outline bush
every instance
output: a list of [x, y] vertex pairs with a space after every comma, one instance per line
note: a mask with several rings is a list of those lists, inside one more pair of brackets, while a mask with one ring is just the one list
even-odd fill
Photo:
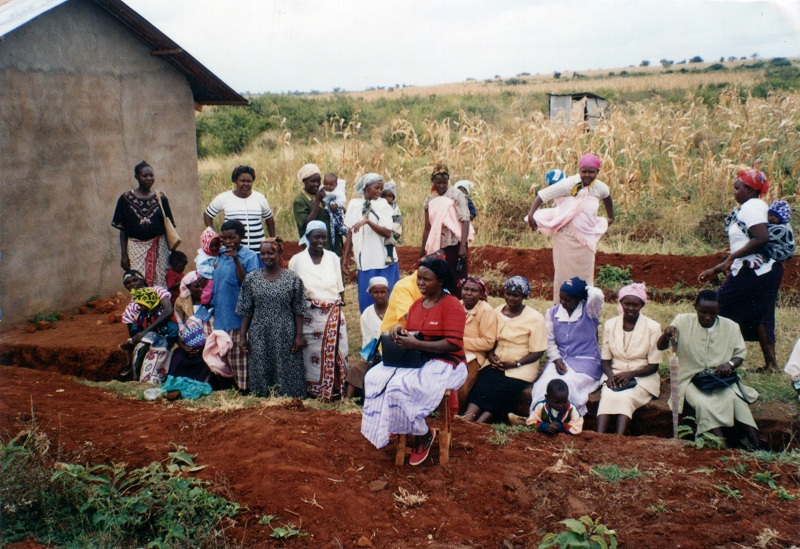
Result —
[[728, 70], [723, 64], [719, 63], [715, 63], [703, 69], [705, 72], [720, 71]]
[[701, 63], [703, 62], [703, 58], [699, 56], [695, 56], [690, 59], [689, 58], [689, 63]]

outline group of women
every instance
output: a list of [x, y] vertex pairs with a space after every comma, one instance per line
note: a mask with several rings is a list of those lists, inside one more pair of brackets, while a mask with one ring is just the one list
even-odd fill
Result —
[[[634, 284], [619, 291], [620, 315], [604, 324], [602, 350], [596, 338], [604, 295], [593, 286], [595, 246], [615, 217], [608, 186], [597, 179], [601, 159], [589, 153], [580, 158], [578, 175], [566, 177], [556, 169], [547, 174], [547, 187], [539, 191], [526, 219], [531, 227], [553, 237], [555, 305], [542, 314], [523, 304], [531, 285], [522, 277], [511, 277], [504, 286], [505, 304], [493, 309], [486, 302], [486, 284], [468, 274], [468, 245], [474, 233], [466, 194], [450, 186], [447, 166], [437, 164], [431, 175], [431, 193], [424, 202], [425, 220], [420, 257], [441, 249], [441, 259], [425, 258], [414, 275], [419, 296], [402, 319], [388, 330], [397, 347], [420, 350], [427, 359], [421, 369], [400, 369], [381, 364], [369, 370], [365, 379], [364, 435], [380, 447], [394, 434], [418, 434], [417, 461], [436, 437], [423, 421], [446, 389], [457, 390], [465, 419], [484, 422], [503, 419], [530, 387], [533, 404], [544, 397], [549, 380], [565, 380], [572, 403], [584, 414], [589, 394], [602, 386], [597, 430], [605, 432], [614, 420], [617, 433], [625, 433], [634, 410], [659, 395], [658, 366], [664, 341], [678, 337], [672, 325], [662, 334], [659, 325], [640, 313], [648, 298], [642, 284]], [[208, 228], [220, 212], [226, 216], [219, 235], [224, 246], [213, 272], [213, 296], [209, 304], [193, 302], [201, 282], [193, 271], [184, 280], [185, 297], [193, 300], [182, 314], [213, 312], [200, 323], [208, 334], [223, 332], [231, 339], [225, 362], [238, 388], [265, 395], [273, 391], [292, 396], [329, 398], [343, 394], [348, 368], [343, 275], [352, 258], [357, 270], [359, 308], [362, 312], [374, 303], [368, 291], [369, 281], [380, 276], [391, 292], [400, 275], [395, 247], [387, 245], [393, 234], [393, 207], [384, 197], [384, 177], [370, 172], [359, 179], [344, 214], [344, 235], [334, 232], [319, 167], [307, 163], [296, 175], [303, 188], [292, 205], [304, 250], [291, 259], [288, 270], [282, 267], [283, 240], [275, 236], [273, 213], [265, 197], [252, 189], [256, 171], [246, 166], [236, 167], [231, 177], [236, 188], [215, 198], [203, 214]], [[699, 275], [704, 282], [719, 272], [729, 273], [717, 295], [720, 316], [734, 319], [745, 339], [761, 341], [767, 366], [774, 365], [774, 307], [782, 272], [782, 264], [762, 251], [769, 239], [768, 208], [761, 198], [768, 190], [766, 176], [754, 169], [739, 173], [734, 183], [734, 197], [740, 205], [727, 225], [731, 251], [726, 260]], [[120, 230], [121, 267], [137, 273], [134, 290], [163, 287], [168, 255], [164, 226], [173, 217], [166, 196], [153, 191], [154, 172], [144, 161], [133, 170], [138, 186], [120, 196], [112, 225]], [[731, 422], [718, 413], [702, 428], [715, 429]], [[607, 218], [597, 216], [598, 202], [604, 202]], [[547, 353], [547, 364], [539, 374], [539, 361]], [[555, 208], [539, 208], [553, 200]]]

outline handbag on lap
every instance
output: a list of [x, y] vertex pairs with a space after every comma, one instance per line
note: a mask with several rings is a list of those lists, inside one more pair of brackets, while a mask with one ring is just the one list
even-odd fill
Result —
[[423, 366], [426, 361], [421, 352], [417, 349], [403, 349], [399, 347], [388, 333], [383, 333], [380, 338], [381, 352], [384, 366], [404, 368], [419, 368]]
[[739, 393], [733, 392], [747, 404], [753, 404], [744, 397], [744, 390], [737, 372], [733, 371], [727, 376], [722, 377], [715, 374], [712, 370], [707, 369], [692, 376], [691, 382], [701, 391], [705, 393], [709, 393], [719, 389], [730, 387], [736, 385], [739, 389]]

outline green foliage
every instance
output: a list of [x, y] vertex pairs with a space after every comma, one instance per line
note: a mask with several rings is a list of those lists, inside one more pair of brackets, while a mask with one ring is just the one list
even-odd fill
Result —
[[513, 436], [518, 434], [536, 430], [532, 427], [521, 425], [512, 426], [505, 424], [492, 424], [493, 432], [492, 436], [484, 438], [491, 444], [503, 447], [511, 441]]
[[603, 265], [598, 268], [595, 278], [596, 285], [610, 290], [616, 290], [632, 282], [630, 269], [633, 267], [629, 265], [625, 268], [608, 265]]
[[610, 464], [605, 464], [592, 467], [591, 472], [603, 480], [611, 483], [640, 477], [644, 473], [636, 467], [625, 469], [620, 468], [618, 465], [612, 463]]
[[129, 470], [124, 463], [85, 465], [66, 463], [51, 464], [45, 453], [28, 444], [11, 444], [0, 447], [0, 475], [3, 480], [0, 495], [4, 503], [0, 513], [3, 542], [10, 542], [32, 536], [47, 544], [78, 547], [115, 547], [136, 545], [156, 548], [198, 546], [224, 541], [220, 523], [237, 515], [239, 505], [213, 494], [206, 489], [208, 482], [183, 476], [170, 468], [195, 458], [178, 446], [167, 461], [167, 468], [157, 461], [144, 468]]
[[777, 487], [776, 479], [780, 476], [770, 471], [762, 471], [753, 475], [753, 480], [760, 483], [767, 484], [771, 489], [775, 490]]
[[51, 322], [56, 322], [61, 316], [61, 311], [52, 311], [49, 313], [45, 314], [41, 312], [37, 312], [28, 322], [33, 323], [44, 321]]
[[286, 522], [283, 526], [274, 528], [270, 536], [275, 539], [285, 540], [297, 537], [304, 537], [308, 535], [306, 532], [303, 532], [291, 522]]
[[744, 497], [743, 496], [738, 489], [732, 488], [727, 484], [723, 485], [714, 485], [714, 487], [725, 495], [730, 499], [734, 499], [738, 500]]
[[659, 514], [668, 512], [666, 505], [662, 504], [653, 504], [649, 506], [648, 507], [648, 511], [649, 511], [654, 514]]
[[[684, 440], [684, 446], [693, 446], [697, 449], [707, 448], [718, 449], [723, 448], [724, 440], [709, 431], [707, 431], [699, 435], [695, 436], [693, 440]], [[678, 429], [678, 437], [682, 439], [686, 439], [693, 436], [694, 429], [688, 425], [680, 425]], [[684, 419], [688, 419], [694, 421], [694, 418], [688, 416]]]
[[780, 500], [785, 501], [793, 501], [797, 499], [796, 495], [791, 493], [782, 486], [778, 486], [773, 490], [773, 494], [777, 496]]
[[558, 548], [563, 549], [615, 549], [617, 544], [615, 531], [600, 522], [600, 517], [594, 520], [587, 516], [583, 516], [578, 519], [566, 519], [559, 522], [566, 526], [568, 530], [558, 533], [549, 533], [544, 536], [538, 549]]
[[721, 63], [715, 63], [711, 65], [710, 65], [704, 69], [704, 72], [722, 71], [729, 70]]

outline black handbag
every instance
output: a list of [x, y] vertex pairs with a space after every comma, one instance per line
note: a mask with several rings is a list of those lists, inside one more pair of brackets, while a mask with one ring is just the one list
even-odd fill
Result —
[[744, 390], [737, 372], [733, 371], [728, 375], [723, 377], [717, 375], [712, 371], [707, 369], [692, 376], [691, 382], [701, 391], [705, 393], [709, 393], [722, 388], [731, 387], [735, 384], [739, 389], [739, 393], [733, 392], [747, 404], [753, 404], [744, 397]]
[[[637, 381], [635, 377], [631, 379], [630, 379], [627, 385], [623, 386], [609, 387], [610, 390], [617, 392], [626, 390], [631, 389], [637, 386]], [[608, 386], [607, 382], [606, 383]]]
[[419, 368], [423, 366], [426, 361], [419, 349], [404, 349], [399, 347], [388, 333], [383, 333], [380, 338], [381, 354], [384, 366], [404, 368]]

